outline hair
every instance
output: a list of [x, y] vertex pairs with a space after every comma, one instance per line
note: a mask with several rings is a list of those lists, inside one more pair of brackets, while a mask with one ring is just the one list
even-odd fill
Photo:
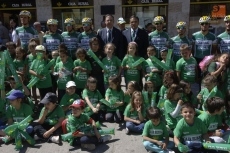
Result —
[[129, 48], [131, 45], [135, 45], [136, 49], [135, 54], [137, 57], [138, 53], [138, 46], [136, 42], [130, 42], [128, 45], [127, 50], [127, 54], [129, 54]]
[[141, 91], [141, 88], [137, 81], [130, 81], [127, 85], [127, 86], [130, 85], [134, 88], [134, 91]]
[[160, 119], [161, 117], [161, 112], [159, 108], [155, 106], [154, 107], [150, 107], [147, 109], [146, 110], [146, 115], [148, 118], [149, 119]]
[[104, 47], [105, 50], [110, 44], [114, 49], [115, 52], [116, 46], [112, 43], [106, 43]]
[[183, 89], [177, 84], [172, 84], [169, 88], [167, 94], [167, 99], [171, 100], [169, 101], [173, 100], [175, 94], [178, 93], [183, 93]]
[[50, 53], [55, 53], [53, 52], [58, 53], [58, 50], [54, 50]]
[[38, 38], [32, 38], [29, 40], [29, 44], [30, 42], [34, 42], [38, 45], [40, 45], [40, 42]]
[[217, 78], [213, 75], [208, 74], [208, 76], [207, 74], [203, 80], [204, 83], [217, 83]]
[[76, 52], [76, 55], [79, 56], [80, 54], [84, 54], [86, 56], [87, 55], [85, 49], [81, 48], [78, 48]]
[[152, 84], [154, 89], [154, 83], [151, 81], [146, 81], [144, 85], [144, 90], [147, 91], [147, 89], [148, 85]]
[[215, 113], [215, 111], [220, 111], [223, 106], [224, 108], [225, 104], [225, 103], [223, 99], [219, 97], [210, 97], [212, 98], [208, 98], [206, 102], [207, 109], [209, 112], [210, 113]]
[[182, 112], [184, 108], [192, 108], [194, 111], [195, 113], [195, 107], [191, 104], [193, 103], [185, 102], [187, 103], [183, 103], [181, 109]]
[[121, 80], [119, 76], [115, 75], [114, 76], [110, 76], [109, 78], [109, 82], [114, 82], [112, 83], [116, 84], [117, 88], [116, 87], [117, 91], [121, 91], [121, 87], [120, 83], [121, 85]]
[[105, 16], [105, 20], [107, 17], [111, 17], [114, 21], [114, 16], [110, 14], [106, 14]]
[[188, 44], [182, 44], [180, 47], [180, 51], [189, 50], [191, 50], [191, 48], [192, 47], [188, 46]]
[[89, 77], [87, 80], [86, 87], [86, 89], [89, 89], [88, 84], [92, 83], [93, 84], [97, 84], [97, 79], [93, 77]]
[[23, 53], [23, 61], [25, 59], [27, 55], [26, 54], [26, 50], [21, 47], [16, 47], [15, 52], [18, 51], [22, 53]]
[[15, 27], [11, 28], [12, 30], [17, 28], [18, 24], [18, 22], [15, 18], [11, 18], [10, 21], [13, 21], [15, 23]]
[[147, 52], [150, 51], [155, 51], [156, 53], [156, 49], [155, 46], [150, 45], [150, 46], [147, 47]]
[[68, 50], [68, 49], [64, 43], [60, 43], [60, 46], [59, 44], [58, 49], [59, 51], [64, 50]]
[[61, 50], [63, 49], [59, 50], [59, 56], [61, 54], [65, 54], [67, 57], [69, 55], [67, 50]]
[[30, 52], [32, 47], [36, 47], [37, 45], [38, 44], [34, 41], [30, 41], [32, 42], [29, 42], [28, 47], [28, 51]]
[[15, 48], [16, 48], [16, 44], [13, 42], [7, 42], [6, 45], [6, 47], [13, 46]]
[[183, 88], [184, 92], [184, 94], [186, 94], [186, 95], [189, 99], [190, 101], [192, 98], [192, 94], [193, 96], [192, 89], [189, 94], [186, 93], [185, 92], [186, 87], [191, 85], [187, 82], [183, 80], [182, 79], [179, 83], [180, 87]]
[[144, 104], [142, 94], [140, 91], [134, 91], [132, 95], [130, 103], [131, 103], [131, 109], [130, 110], [131, 112], [135, 110], [135, 108], [136, 108], [134, 103], [134, 99], [139, 96], [139, 98], [140, 96], [142, 101], [141, 108], [143, 111], [144, 109]]
[[145, 28], [149, 28], [147, 27], [153, 24], [152, 23], [147, 23], [145, 26]]
[[175, 72], [176, 71], [168, 70], [170, 71], [166, 71], [164, 74], [163, 79], [163, 85], [167, 88], [168, 88], [172, 85], [170, 84], [169, 84], [167, 80], [169, 79], [169, 78], [173, 80], [173, 83], [178, 84], [179, 84], [179, 80]]
[[89, 44], [92, 48], [93, 41], [94, 43], [96, 41], [100, 46], [100, 40], [96, 37], [94, 37], [89, 40]]
[[132, 17], [131, 15], [129, 19], [132, 19], [133, 18], [138, 20], [139, 22], [139, 18], [135, 15], [132, 15]]

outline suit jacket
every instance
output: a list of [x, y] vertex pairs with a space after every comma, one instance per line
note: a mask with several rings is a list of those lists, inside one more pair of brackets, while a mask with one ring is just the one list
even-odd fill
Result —
[[[123, 43], [123, 36], [121, 32], [121, 31], [114, 27], [113, 26], [112, 35], [112, 39], [111, 43], [112, 43], [116, 46], [115, 55], [122, 60], [125, 54], [124, 52]], [[102, 29], [98, 32], [97, 37], [100, 41], [100, 46], [102, 49], [107, 42], [108, 44], [107, 39], [107, 30], [108, 29], [104, 28]]]
[[[138, 28], [134, 42], [136, 42], [138, 46], [138, 55], [145, 58], [147, 54], [147, 48], [149, 45], [148, 35], [145, 30]], [[121, 33], [125, 36], [126, 40], [124, 41], [124, 45], [126, 48], [127, 51], [127, 47], [128, 43], [132, 42], [131, 32], [131, 28], [129, 28]]]

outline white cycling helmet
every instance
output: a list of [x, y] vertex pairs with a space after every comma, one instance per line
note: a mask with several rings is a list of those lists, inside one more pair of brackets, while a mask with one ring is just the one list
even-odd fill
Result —
[[58, 21], [55, 19], [48, 19], [47, 24], [48, 25], [58, 25]]
[[199, 19], [199, 23], [210, 23], [211, 19], [209, 16], [203, 16]]

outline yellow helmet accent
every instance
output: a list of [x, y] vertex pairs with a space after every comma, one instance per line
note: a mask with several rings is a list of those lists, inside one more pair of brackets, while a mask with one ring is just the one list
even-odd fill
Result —
[[87, 17], [86, 17], [82, 19], [82, 23], [92, 23], [92, 19]]
[[67, 24], [75, 25], [75, 22], [73, 18], [67, 18], [64, 23]]
[[165, 23], [164, 22], [164, 18], [161, 16], [156, 16], [153, 21], [154, 23], [159, 22]]
[[227, 22], [225, 21], [230, 21], [230, 15], [226, 15], [228, 16], [225, 16], [224, 21]]
[[210, 23], [211, 18], [208, 16], [203, 16], [199, 19], [199, 23]]
[[181, 21], [176, 24], [176, 28], [186, 28], [186, 22], [182, 21]]
[[58, 21], [55, 19], [48, 19], [47, 24], [48, 25], [58, 25]]
[[31, 20], [32, 17], [30, 12], [26, 10], [22, 10], [19, 14], [19, 16], [23, 16], [21, 15], [28, 16]]

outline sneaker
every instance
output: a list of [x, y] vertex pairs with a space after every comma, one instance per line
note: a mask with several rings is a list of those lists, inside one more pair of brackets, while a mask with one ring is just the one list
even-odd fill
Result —
[[124, 132], [128, 135], [129, 134], [129, 130], [126, 126], [126, 130], [125, 128], [126, 131]]
[[88, 150], [93, 150], [97, 147], [93, 144], [81, 144], [81, 147]]
[[51, 139], [52, 142], [58, 144], [62, 143], [61, 142], [61, 137], [59, 136], [52, 136]]
[[102, 141], [103, 143], [108, 141], [112, 139], [112, 136], [110, 135], [106, 135], [102, 136]]

